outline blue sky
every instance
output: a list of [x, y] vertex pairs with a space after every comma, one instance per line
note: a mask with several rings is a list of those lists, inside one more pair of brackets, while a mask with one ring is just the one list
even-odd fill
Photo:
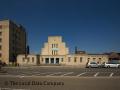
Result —
[[68, 47], [69, 47], [71, 52], [75, 51], [73, 50], [76, 45], [80, 50], [84, 50], [90, 53], [99, 53], [115, 51], [120, 52], [120, 4], [119, 6], [120, 1], [118, 0], [0, 0], [0, 19], [10, 19], [14, 21], [23, 25], [28, 33], [28, 42], [30, 46], [31, 52], [36, 53], [40, 53], [41, 47], [43, 47], [43, 43], [47, 41], [47, 37], [50, 35], [58, 35], [63, 36], [64, 41], [66, 42]]

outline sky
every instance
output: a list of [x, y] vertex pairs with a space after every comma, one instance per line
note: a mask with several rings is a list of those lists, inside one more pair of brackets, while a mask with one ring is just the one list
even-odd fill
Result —
[[85, 51], [89, 53], [94, 53], [115, 52], [120, 52], [120, 1], [118, 0], [0, 0], [0, 20], [7, 19], [9, 19], [14, 21], [19, 24], [22, 24], [26, 29], [27, 34], [28, 32], [28, 43], [30, 47], [30, 51], [33, 53], [40, 53], [42, 47], [47, 40], [48, 36], [53, 36], [53, 35], [57, 36], [61, 36], [63, 37], [63, 41], [66, 42], [67, 46], [70, 50], [70, 53], [73, 53], [74, 51], [75, 46], [77, 46], [80, 50]]

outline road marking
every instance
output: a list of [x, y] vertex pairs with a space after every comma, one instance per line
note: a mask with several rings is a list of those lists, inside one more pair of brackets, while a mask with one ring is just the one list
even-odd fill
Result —
[[108, 76], [111, 77], [112, 77], [114, 73], [112, 73]]
[[70, 75], [68, 74], [73, 74], [75, 72], [70, 72], [66, 73], [60, 76]]
[[63, 72], [56, 72], [58, 73], [53, 73], [45, 76], [51, 76], [62, 73]]
[[81, 73], [77, 75], [76, 76], [78, 77], [83, 75], [87, 73], [88, 72], [83, 72], [85, 73]]
[[98, 71], [95, 75], [94, 73], [94, 77], [97, 77], [99, 73]]

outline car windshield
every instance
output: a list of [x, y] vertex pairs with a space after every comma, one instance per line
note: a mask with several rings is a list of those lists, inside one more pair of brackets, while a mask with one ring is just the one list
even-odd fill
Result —
[[120, 64], [119, 60], [112, 60], [107, 63], [111, 64]]
[[92, 62], [89, 64], [98, 64], [96, 62]]

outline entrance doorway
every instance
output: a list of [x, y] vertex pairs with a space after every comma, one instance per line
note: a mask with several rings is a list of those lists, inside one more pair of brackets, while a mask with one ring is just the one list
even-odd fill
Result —
[[51, 58], [51, 64], [54, 64], [54, 58]]
[[45, 63], [48, 64], [49, 64], [49, 58], [45, 58]]
[[59, 64], [59, 58], [56, 58], [56, 64]]

